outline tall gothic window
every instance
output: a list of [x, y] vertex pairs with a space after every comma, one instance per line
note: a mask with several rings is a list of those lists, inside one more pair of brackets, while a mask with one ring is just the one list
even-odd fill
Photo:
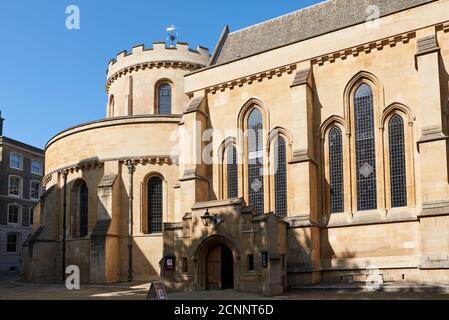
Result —
[[230, 199], [239, 197], [238, 196], [238, 175], [237, 156], [236, 147], [234, 146], [230, 146], [227, 152], [227, 188], [228, 198]]
[[342, 133], [339, 127], [333, 127], [329, 133], [329, 171], [330, 177], [330, 201], [331, 213], [339, 213], [344, 211], [344, 197], [343, 158], [342, 137]]
[[374, 116], [373, 109], [373, 94], [371, 88], [366, 84], [361, 84], [358, 88], [355, 94], [354, 99], [355, 128], [356, 158], [357, 186], [357, 191], [358, 211], [377, 209], [376, 165], [375, 142]]
[[161, 115], [167, 115], [171, 114], [172, 104], [172, 89], [170, 84], [166, 83], [163, 83], [159, 85], [158, 90], [157, 113]]
[[263, 143], [262, 128], [263, 130], [262, 115], [258, 109], [253, 109], [248, 118], [248, 169], [249, 177], [248, 175], [249, 204], [255, 207], [258, 215], [264, 214], [264, 194], [263, 171]]
[[398, 115], [394, 115], [389, 122], [389, 143], [390, 165], [390, 175], [391, 197], [391, 207], [403, 207], [407, 206], [406, 177], [405, 147], [404, 132], [404, 123], [402, 117]]
[[84, 237], [88, 235], [88, 190], [87, 186], [85, 182], [84, 182], [80, 185], [79, 194], [79, 220], [80, 218], [79, 225], [79, 233], [80, 237]]
[[274, 178], [275, 182], [275, 213], [279, 216], [287, 216], [287, 185], [286, 150], [286, 145], [285, 140], [280, 136], [276, 141], [274, 147], [275, 174]]
[[163, 229], [162, 227], [163, 219], [163, 188], [162, 179], [158, 177], [153, 177], [148, 180], [147, 190], [148, 194], [148, 199], [147, 203], [148, 209], [147, 213], [148, 215], [148, 233], [161, 233]]

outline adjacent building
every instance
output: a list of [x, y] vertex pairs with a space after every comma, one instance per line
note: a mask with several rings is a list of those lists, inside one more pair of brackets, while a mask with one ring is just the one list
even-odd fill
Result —
[[[225, 27], [212, 55], [204, 48], [191, 49], [180, 41], [173, 47], [157, 41], [150, 49], [140, 45], [121, 53], [109, 63], [106, 84], [107, 104], [104, 119], [76, 126], [55, 135], [45, 146], [45, 193], [36, 209], [34, 231], [25, 250], [25, 278], [38, 281], [62, 279], [66, 265], [78, 265], [83, 282], [106, 283], [130, 280], [163, 280], [170, 289], [191, 290], [232, 288], [266, 294], [280, 294], [285, 288], [326, 282], [391, 281], [441, 284], [449, 282], [449, 102], [449, 0], [331, 0], [234, 32]], [[370, 20], [369, 12], [380, 13], [378, 19]]]
[[0, 113], [0, 272], [20, 272], [22, 260], [22, 245], [27, 239], [32, 231], [33, 219], [33, 207], [39, 201], [42, 191], [42, 183], [44, 164], [44, 151], [40, 149], [4, 136], [3, 135], [3, 120]]

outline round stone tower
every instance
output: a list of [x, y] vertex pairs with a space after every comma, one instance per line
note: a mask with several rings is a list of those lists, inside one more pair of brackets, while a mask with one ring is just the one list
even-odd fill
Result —
[[116, 59], [111, 60], [108, 66], [106, 89], [108, 100], [106, 111], [106, 116], [110, 118], [123, 116], [159, 114], [163, 115], [172, 114], [182, 114], [188, 103], [189, 99], [184, 93], [184, 74], [204, 67], [208, 64], [210, 56], [207, 48], [199, 47], [195, 50], [190, 49], [187, 43], [179, 42], [174, 46], [168, 47], [165, 42], [155, 42], [149, 50], [142, 45], [134, 46], [131, 53], [124, 51], [119, 53]]

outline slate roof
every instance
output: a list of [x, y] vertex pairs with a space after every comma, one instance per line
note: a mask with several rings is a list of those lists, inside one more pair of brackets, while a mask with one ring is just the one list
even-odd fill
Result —
[[385, 16], [428, 3], [436, 1], [437, 0], [330, 0], [307, 8], [302, 9], [280, 17], [260, 23], [250, 27], [226, 34], [222, 38], [222, 43], [217, 46], [219, 52], [215, 52], [212, 64], [220, 64], [246, 57], [285, 45], [301, 41], [354, 25], [365, 22], [367, 17], [367, 9], [371, 4], [379, 7], [381, 17]]

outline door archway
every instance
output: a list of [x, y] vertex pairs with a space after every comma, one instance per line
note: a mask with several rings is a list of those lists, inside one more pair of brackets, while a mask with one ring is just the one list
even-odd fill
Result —
[[197, 270], [197, 283], [199, 288], [205, 290], [220, 290], [236, 288], [236, 282], [237, 276], [235, 271], [237, 271], [236, 265], [237, 255], [232, 242], [225, 238], [220, 236], [212, 236], [199, 245], [197, 252], [198, 269]]

